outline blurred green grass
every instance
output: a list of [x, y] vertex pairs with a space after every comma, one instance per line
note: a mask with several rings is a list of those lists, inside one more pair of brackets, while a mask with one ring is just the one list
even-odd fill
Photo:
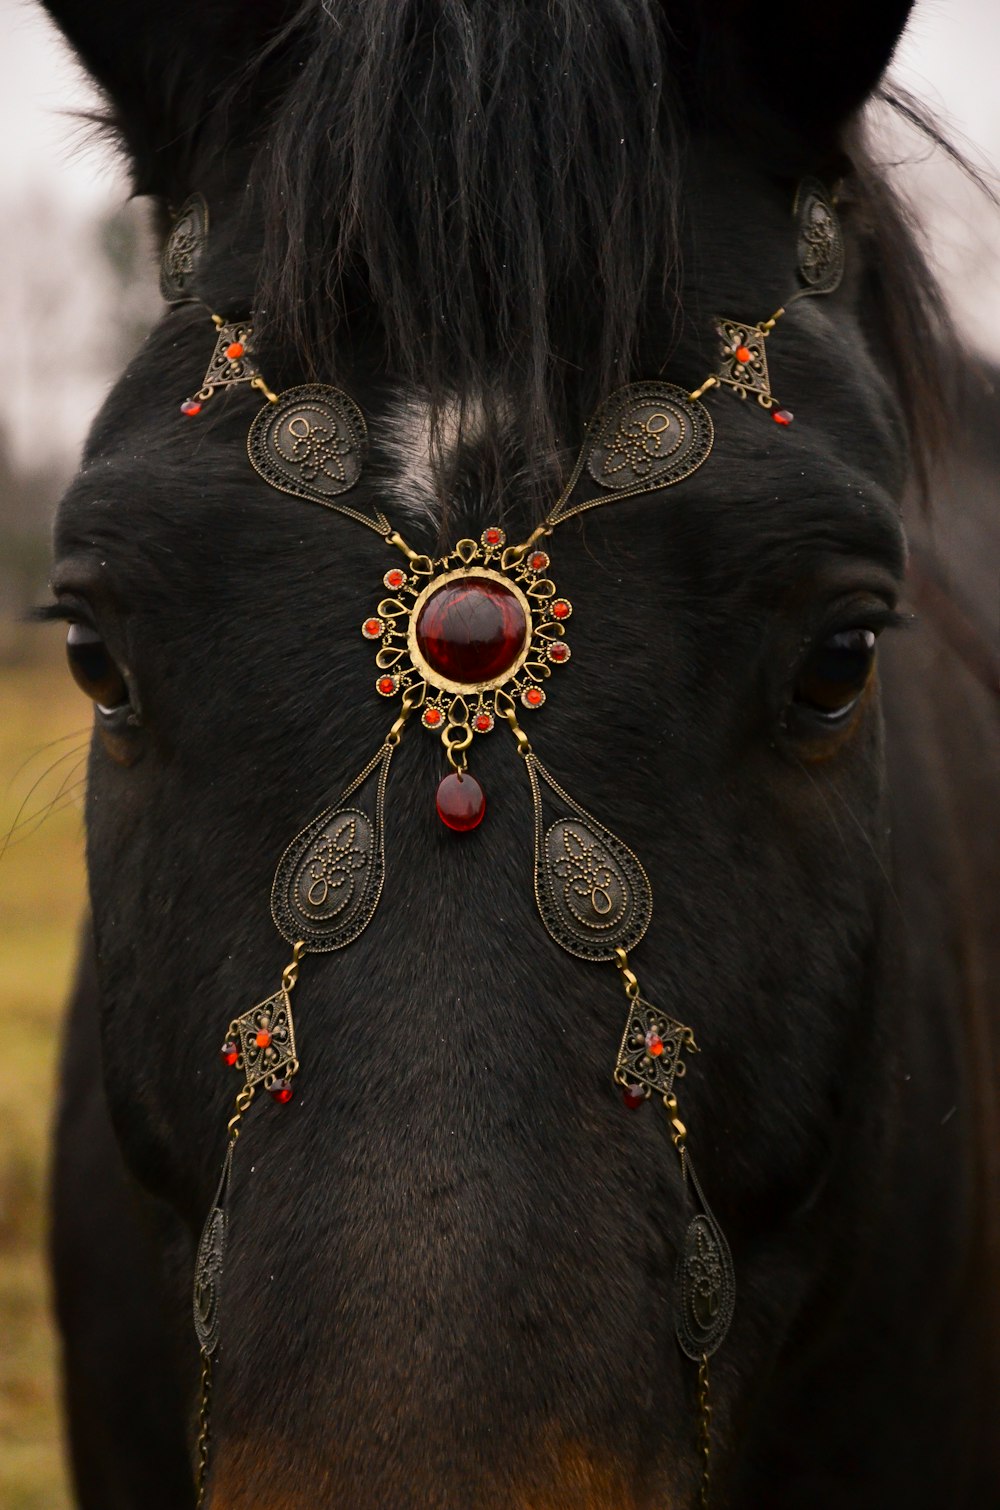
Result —
[[0, 1505], [5, 1510], [68, 1510], [72, 1503], [66, 1474], [58, 1400], [57, 1347], [52, 1321], [45, 1247], [47, 1232], [46, 1185], [61, 1019], [73, 968], [76, 932], [84, 898], [82, 788], [69, 789], [82, 780], [90, 718], [88, 704], [69, 679], [62, 652], [59, 628], [26, 631], [34, 641], [13, 664], [0, 664], [0, 851], [10, 839], [0, 861], [0, 1013], [4, 1068], [0, 1129]]

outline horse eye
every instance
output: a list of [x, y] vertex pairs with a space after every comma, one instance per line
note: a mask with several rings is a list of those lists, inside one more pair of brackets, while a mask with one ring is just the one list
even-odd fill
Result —
[[794, 700], [800, 709], [829, 721], [840, 719], [853, 708], [868, 682], [874, 664], [876, 633], [869, 628], [851, 628], [831, 635], [813, 649], [800, 672], [795, 685]]
[[85, 624], [77, 622], [70, 625], [67, 636], [66, 648], [69, 667], [74, 679], [83, 692], [96, 703], [101, 711], [106, 713], [116, 711], [129, 703], [129, 693], [122, 673], [97, 631]]

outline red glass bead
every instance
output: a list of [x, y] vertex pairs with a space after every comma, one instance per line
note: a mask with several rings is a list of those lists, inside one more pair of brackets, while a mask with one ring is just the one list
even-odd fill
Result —
[[406, 583], [406, 574], [400, 569], [397, 568], [388, 570], [383, 579], [384, 585], [393, 590], [401, 588]]
[[420, 653], [434, 672], [456, 684], [473, 685], [492, 681], [508, 670], [522, 653], [528, 629], [525, 613], [515, 593], [501, 582], [469, 576], [443, 585], [431, 594], [421, 609], [416, 625], [416, 640]]
[[785, 409], [773, 411], [772, 416], [775, 423], [784, 426], [788, 426], [793, 422], [794, 416], [792, 412]]
[[396, 690], [396, 683], [394, 678], [390, 676], [383, 676], [376, 681], [376, 688], [380, 695], [387, 696], [391, 696]]
[[269, 1091], [273, 1099], [279, 1104], [283, 1105], [287, 1104], [293, 1099], [294, 1091], [291, 1082], [286, 1079], [277, 1079], [269, 1086]]
[[739, 345], [735, 351], [735, 356], [738, 363], [745, 365], [749, 363], [752, 358], [752, 354], [749, 348], [743, 345]]
[[558, 641], [551, 644], [548, 651], [548, 658], [555, 663], [562, 663], [568, 660], [570, 656], [570, 649], [564, 642]]
[[625, 1106], [629, 1109], [635, 1109], [641, 1105], [646, 1098], [644, 1090], [642, 1086], [637, 1084], [628, 1084], [623, 1089], [623, 1099]]
[[265, 1028], [262, 1028], [257, 1032], [255, 1040], [257, 1047], [264, 1049], [270, 1046], [272, 1041], [272, 1036], [269, 1030]]
[[556, 599], [551, 606], [551, 611], [552, 617], [558, 620], [563, 620], [569, 617], [572, 611], [570, 603], [564, 599]]
[[433, 707], [428, 707], [422, 716], [422, 721], [425, 726], [429, 728], [436, 728], [442, 723], [443, 715], [440, 709]]
[[191, 418], [201, 412], [202, 406], [201, 402], [193, 399], [188, 399], [183, 402], [180, 407], [181, 413]]
[[238, 1045], [233, 1040], [227, 1040], [222, 1046], [220, 1050], [220, 1056], [224, 1065], [231, 1067], [235, 1066], [239, 1056], [240, 1050]]
[[239, 342], [232, 342], [226, 349], [226, 356], [231, 361], [236, 361], [243, 357], [245, 350], [244, 345]]
[[528, 566], [533, 571], [541, 571], [546, 569], [550, 563], [550, 557], [544, 552], [536, 552], [531, 555], [528, 560]]
[[467, 832], [477, 827], [484, 817], [486, 806], [485, 795], [479, 782], [467, 772], [461, 775], [453, 772], [443, 778], [437, 790], [436, 803], [438, 815], [446, 826], [457, 832]]
[[380, 619], [374, 617], [365, 621], [362, 627], [362, 632], [365, 638], [372, 639], [380, 637], [384, 630], [384, 625]]
[[664, 1045], [661, 1037], [654, 1029], [650, 1029], [645, 1035], [645, 1044], [648, 1054], [653, 1057], [658, 1057], [662, 1055], [664, 1051]]
[[522, 695], [522, 701], [527, 707], [534, 708], [540, 707], [545, 700], [545, 693], [540, 687], [528, 687]]

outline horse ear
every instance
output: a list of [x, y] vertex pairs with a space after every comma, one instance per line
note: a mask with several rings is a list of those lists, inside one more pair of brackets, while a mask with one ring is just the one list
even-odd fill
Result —
[[819, 147], [832, 144], [840, 128], [875, 90], [906, 24], [914, 0], [729, 0], [730, 23], [736, 38], [736, 67], [742, 74], [745, 91], [763, 91], [773, 112]]
[[269, 5], [247, 4], [244, 0], [89, 0], [41, 0], [43, 4], [108, 100], [112, 120], [132, 159], [137, 192], [183, 197], [192, 186], [189, 179], [192, 155], [214, 110], [258, 49], [285, 21], [294, 0], [275, 0]]

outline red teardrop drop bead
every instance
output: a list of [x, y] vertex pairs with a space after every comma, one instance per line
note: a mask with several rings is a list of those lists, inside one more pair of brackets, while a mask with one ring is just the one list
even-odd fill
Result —
[[640, 1084], [628, 1084], [623, 1089], [623, 1099], [625, 1106], [629, 1109], [636, 1109], [646, 1100], [644, 1089]]
[[476, 779], [466, 772], [461, 777], [456, 773], [451, 773], [443, 778], [437, 790], [436, 805], [439, 817], [446, 826], [457, 832], [468, 832], [480, 824], [485, 814], [486, 802], [482, 787]]
[[433, 670], [451, 682], [467, 685], [489, 682], [500, 676], [514, 664], [523, 649], [528, 629], [525, 613], [515, 593], [501, 582], [469, 576], [443, 585], [430, 595], [420, 610], [416, 626], [416, 641], [421, 654]]
[[293, 1099], [294, 1093], [293, 1087], [290, 1081], [285, 1079], [276, 1079], [270, 1087], [270, 1094], [277, 1103], [283, 1105], [287, 1104]]
[[233, 1040], [227, 1040], [222, 1046], [220, 1050], [220, 1057], [224, 1065], [231, 1067], [235, 1066], [238, 1059], [240, 1051], [238, 1046]]

